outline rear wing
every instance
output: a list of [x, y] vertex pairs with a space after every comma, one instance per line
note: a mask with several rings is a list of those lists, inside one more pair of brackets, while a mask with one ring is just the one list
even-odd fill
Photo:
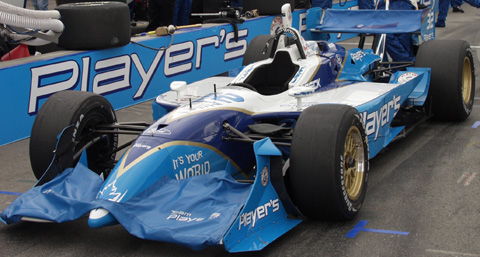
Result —
[[313, 39], [317, 38], [316, 33], [345, 33], [368, 34], [412, 33], [421, 35], [422, 41], [427, 41], [435, 38], [435, 24], [434, 2], [431, 7], [423, 10], [349, 10], [329, 9], [313, 8], [307, 11], [307, 32], [309, 37]]

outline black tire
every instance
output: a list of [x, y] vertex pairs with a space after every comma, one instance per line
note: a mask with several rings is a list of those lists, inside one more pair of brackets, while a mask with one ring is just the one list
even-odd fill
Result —
[[[31, 165], [36, 178], [40, 179], [47, 169], [52, 161], [57, 143], [57, 137], [65, 128], [70, 126], [71, 129], [66, 129], [62, 137], [65, 143], [61, 147], [62, 149], [57, 149], [57, 155], [63, 155], [62, 162], [61, 172], [68, 167], [74, 167], [78, 161], [73, 159], [74, 154], [78, 153], [89, 141], [102, 135], [90, 133], [90, 129], [100, 124], [114, 124], [117, 120], [113, 109], [110, 103], [103, 97], [94, 93], [77, 91], [63, 91], [55, 94], [48, 98], [46, 102], [41, 107], [35, 119], [32, 129], [29, 148]], [[115, 153], [104, 156], [107, 153], [117, 148], [117, 134], [108, 134], [94, 144], [87, 148], [87, 159], [89, 168], [99, 174], [104, 173], [105, 178], [110, 171], [109, 165], [111, 165], [115, 159]], [[43, 183], [47, 182], [55, 177], [56, 173], [49, 173], [42, 179]]]
[[[256, 62], [263, 60], [268, 59], [270, 55], [272, 49], [273, 39], [276, 36], [268, 35], [260, 35], [255, 37], [248, 43], [247, 49], [244, 55], [242, 65], [245, 66], [250, 64]], [[268, 48], [266, 52], [264, 54], [263, 52], [266, 46], [268, 41], [270, 40], [272, 39]]]
[[57, 6], [56, 10], [60, 12], [62, 21], [65, 27], [64, 32], [60, 35], [58, 45], [64, 49], [75, 50], [90, 50], [117, 47], [125, 45], [130, 42], [131, 33], [129, 8], [127, 4], [116, 2], [83, 2], [79, 3], [64, 4]]
[[362, 205], [366, 194], [369, 163], [367, 139], [360, 115], [355, 108], [343, 105], [317, 105], [308, 108], [302, 113], [294, 129], [291, 150], [289, 174], [289, 187], [293, 202], [305, 216], [318, 219], [341, 220], [349, 220], [354, 218]]
[[432, 40], [421, 44], [416, 57], [415, 67], [431, 67], [431, 79], [429, 93], [429, 100], [426, 104], [431, 107], [434, 119], [446, 121], [461, 121], [467, 119], [471, 112], [473, 107], [475, 92], [475, 76], [474, 61], [472, 51], [468, 42], [461, 40]]

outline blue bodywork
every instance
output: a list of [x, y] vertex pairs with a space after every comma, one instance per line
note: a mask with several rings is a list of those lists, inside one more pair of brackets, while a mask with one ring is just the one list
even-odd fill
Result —
[[[395, 138], [404, 128], [404, 126], [392, 127], [391, 124], [401, 107], [408, 103], [412, 106], [421, 106], [425, 103], [425, 99], [428, 88], [430, 76], [430, 70], [423, 68], [413, 68], [418, 76], [391, 91], [387, 94], [376, 100], [357, 107], [362, 117], [369, 145], [369, 159], [373, 158]], [[406, 71], [398, 72], [395, 77], [397, 78], [403, 74], [408, 73], [410, 69]], [[396, 78], [392, 78], [395, 83]]]

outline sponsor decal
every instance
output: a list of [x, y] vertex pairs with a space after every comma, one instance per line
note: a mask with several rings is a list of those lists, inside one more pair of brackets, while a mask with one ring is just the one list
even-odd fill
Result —
[[267, 185], [269, 179], [269, 175], [268, 168], [266, 167], [264, 167], [261, 174], [261, 182], [264, 187]]
[[273, 20], [270, 29], [270, 33], [271, 35], [275, 35], [278, 29], [282, 28], [283, 26], [282, 18], [279, 16], [275, 16]]
[[133, 148], [145, 148], [146, 150], [150, 150], [152, 147], [151, 146], [139, 143], [135, 143], [132, 147]]
[[408, 72], [406, 73], [405, 73], [401, 75], [400, 76], [398, 80], [398, 83], [403, 84], [413, 79], [418, 76], [418, 74], [413, 72]]
[[228, 104], [236, 102], [244, 102], [244, 98], [241, 96], [236, 94], [230, 93], [217, 93], [216, 95], [214, 94], [210, 94], [200, 99], [200, 101], [208, 102], [213, 103], [217, 105]]
[[42, 192], [44, 194], [56, 193], [53, 189], [49, 189]]
[[256, 65], [251, 65], [241, 71], [240, 76], [239, 74], [239, 79], [236, 81], [244, 81], [256, 67]]
[[[321, 88], [320, 82], [320, 78], [317, 79], [312, 81], [308, 83], [306, 83], [300, 86], [293, 87], [290, 89], [289, 90], [289, 95], [291, 96], [298, 97], [302, 97], [310, 95], [314, 93], [317, 89]], [[303, 102], [302, 105], [303, 107]]]
[[165, 135], [171, 135], [172, 133], [171, 131], [165, 128], [162, 128], [158, 129], [154, 127], [147, 129], [144, 133], [144, 134], [148, 134], [152, 133], [150, 134]]
[[296, 83], [297, 81], [303, 74], [306, 69], [305, 65], [304, 67], [303, 65], [298, 71], [291, 82], [289, 82], [293, 84]]
[[351, 59], [355, 62], [358, 61], [362, 61], [363, 57], [367, 56], [366, 55], [364, 52], [359, 50], [359, 51], [350, 54]]
[[343, 62], [343, 60], [341, 56], [342, 55], [337, 54], [336, 53], [335, 58], [337, 66], [337, 67], [341, 67]]
[[283, 33], [287, 34], [287, 33], [291, 35], [294, 40], [298, 40], [298, 30], [297, 32], [294, 28], [290, 28], [288, 27], [286, 28], [280, 28], [278, 32], [277, 33], [283, 32]]
[[[365, 126], [366, 136], [375, 135], [374, 140], [375, 142], [378, 137], [380, 129], [382, 128], [390, 122], [390, 117], [393, 117], [400, 108], [401, 96], [396, 96], [394, 95], [390, 101], [386, 103], [379, 109], [375, 111], [369, 113], [366, 111], [361, 114]], [[390, 113], [393, 112], [393, 115]]]
[[170, 130], [163, 128], [160, 129], [155, 131], [154, 133], [158, 134], [167, 135], [171, 135], [172, 133]]
[[266, 217], [270, 214], [275, 212], [279, 210], [280, 206], [280, 205], [278, 197], [277, 199], [272, 199], [260, 206], [259, 206], [252, 211], [243, 213], [240, 217], [238, 230], [239, 230], [243, 227], [251, 226], [252, 228], [255, 227], [256, 223], [260, 220]]
[[[198, 71], [202, 66], [202, 60], [207, 57], [202, 53], [206, 47], [223, 48], [223, 61], [227, 62], [243, 57], [247, 46], [248, 29], [238, 30], [239, 41], [235, 42], [235, 35], [234, 31], [227, 33], [223, 28], [218, 35], [212, 35], [192, 41], [179, 42], [166, 49], [159, 50], [150, 62], [141, 59], [137, 53], [115, 56], [94, 61], [90, 56], [84, 57], [79, 60], [69, 60], [30, 68], [31, 74], [30, 96], [28, 104], [28, 114], [33, 115], [37, 113], [39, 101], [59, 91], [78, 88], [82, 91], [89, 91], [99, 94], [104, 95], [126, 90], [136, 88], [132, 97], [135, 100], [142, 98], [151, 83], [154, 76], [157, 72], [163, 72], [163, 76], [168, 78], [190, 72], [194, 69]], [[132, 80], [132, 74], [139, 75], [140, 80]], [[163, 59], [163, 67], [159, 66]]]
[[205, 218], [198, 218], [192, 217], [192, 214], [187, 212], [181, 211], [172, 210], [171, 214], [167, 217], [167, 220], [172, 220], [170, 219], [177, 221], [190, 223], [188, 222], [199, 222], [205, 220]]
[[313, 88], [318, 89], [316, 88], [321, 88], [320, 79], [320, 78], [317, 79], [312, 81], [304, 84], [300, 87], [306, 87]]
[[75, 124], [75, 125], [72, 138], [72, 142], [75, 142], [76, 137], [80, 124], [84, 117], [84, 114], [81, 114], [78, 121]]
[[[434, 12], [432, 11], [430, 11], [427, 16], [427, 28], [425, 29], [429, 30], [434, 28]], [[430, 34], [433, 36], [433, 33]]]
[[344, 157], [342, 153], [340, 156], [340, 176], [342, 187], [342, 193], [344, 201], [346, 204], [349, 211], [357, 211], [357, 210], [353, 208], [353, 205], [350, 200], [347, 193], [345, 180], [344, 171]]
[[115, 186], [116, 180], [111, 183], [107, 185], [99, 192], [99, 196], [98, 198], [104, 194], [107, 189], [110, 189], [110, 193], [108, 195], [112, 197], [108, 198], [106, 199], [113, 202], [120, 202], [126, 194], [128, 192], [128, 188], [124, 193], [118, 192], [117, 191], [118, 188]]
[[212, 213], [208, 219], [215, 219], [221, 216], [221, 213], [215, 212], [216, 213]]
[[[185, 222], [189, 223], [190, 222], [198, 222], [203, 221], [208, 219], [204, 218], [193, 217], [191, 213], [183, 211], [172, 210], [170, 215], [167, 218], [167, 220], [172, 220], [181, 222]], [[208, 220], [216, 219], [220, 217], [221, 215], [222, 214], [218, 212], [214, 212], [209, 216]]]
[[[203, 161], [204, 156], [202, 150], [201, 150], [196, 153], [186, 154], [172, 159], [173, 165], [175, 172], [175, 178], [178, 180], [182, 180], [190, 177], [204, 175], [210, 173], [211, 166], [209, 161]], [[180, 167], [186, 165], [188, 167]]]

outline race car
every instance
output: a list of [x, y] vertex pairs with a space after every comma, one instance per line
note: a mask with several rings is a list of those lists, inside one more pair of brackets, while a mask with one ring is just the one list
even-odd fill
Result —
[[[25, 220], [64, 222], [80, 218], [88, 213], [90, 226], [96, 228], [120, 223], [130, 233], [141, 238], [170, 242], [197, 249], [210, 245], [223, 245], [228, 252], [260, 250], [307, 218], [338, 220], [353, 220], [365, 200], [368, 179], [369, 161], [394, 140], [403, 137], [419, 124], [428, 119], [459, 121], [467, 119], [472, 110], [475, 92], [475, 72], [472, 51], [467, 42], [460, 40], [445, 41], [433, 40], [423, 42], [418, 49], [415, 62], [395, 63], [384, 61], [382, 34], [400, 30], [410, 33], [420, 31], [422, 22], [431, 9], [414, 11], [419, 24], [407, 31], [402, 28], [403, 10], [383, 17], [382, 24], [395, 24], [381, 27], [371, 23], [367, 26], [329, 27], [334, 22], [324, 17], [346, 20], [335, 10], [322, 11], [322, 23], [310, 28], [315, 32], [342, 31], [377, 35], [373, 49], [356, 48], [348, 50], [340, 45], [324, 41], [307, 41], [291, 25], [291, 12], [288, 5], [282, 8], [283, 26], [275, 34], [255, 37], [249, 44], [244, 57], [245, 68], [235, 77], [213, 77], [190, 84], [179, 81], [170, 84], [171, 90], [158, 96], [152, 103], [155, 122], [151, 124], [137, 123], [118, 123], [112, 105], [103, 97], [89, 92], [65, 91], [54, 94], [42, 106], [33, 125], [30, 142], [31, 167], [39, 180], [38, 185], [16, 199], [0, 216], [7, 224]], [[138, 134], [132, 142], [118, 146], [119, 134]], [[369, 18], [383, 11], [365, 11], [361, 16], [372, 22], [379, 20]], [[119, 160], [115, 162], [115, 152], [128, 148]]]

